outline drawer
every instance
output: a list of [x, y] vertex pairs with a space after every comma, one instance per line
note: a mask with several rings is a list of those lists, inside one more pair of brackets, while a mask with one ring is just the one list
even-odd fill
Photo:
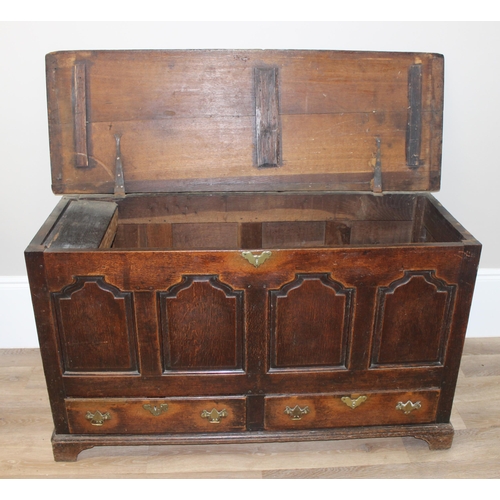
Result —
[[206, 398], [199, 398], [129, 399], [65, 399], [70, 432], [76, 434], [151, 434], [201, 432], [199, 433], [238, 431], [245, 430], [246, 424], [246, 399], [242, 397]]
[[427, 423], [434, 422], [439, 396], [439, 390], [428, 391], [394, 392], [347, 394], [317, 394], [286, 396], [266, 396], [265, 401], [265, 430], [294, 429], [307, 429], [380, 425]]

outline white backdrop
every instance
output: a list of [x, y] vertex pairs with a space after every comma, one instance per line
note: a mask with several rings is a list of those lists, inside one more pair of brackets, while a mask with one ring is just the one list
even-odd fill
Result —
[[[31, 325], [30, 310], [26, 310], [25, 272], [23, 251], [59, 199], [51, 191], [46, 106], [44, 55], [50, 51], [79, 49], [232, 48], [322, 49], [435, 52], [445, 55], [445, 96], [442, 189], [436, 196], [451, 213], [484, 245], [481, 267], [489, 275], [488, 286], [500, 290], [500, 233], [499, 229], [500, 203], [497, 187], [500, 183], [499, 147], [500, 101], [500, 22], [173, 22], [0, 22], [0, 165], [1, 181], [0, 212], [0, 294], [9, 295], [8, 301], [0, 298], [0, 347], [10, 345], [12, 324], [19, 324], [19, 315]], [[500, 296], [487, 293], [492, 313], [500, 306]], [[13, 304], [15, 292], [24, 293], [18, 309]]]

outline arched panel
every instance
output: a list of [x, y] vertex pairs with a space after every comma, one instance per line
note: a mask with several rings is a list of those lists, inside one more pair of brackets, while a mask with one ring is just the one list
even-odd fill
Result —
[[243, 313], [243, 292], [234, 290], [229, 286], [219, 281], [217, 276], [184, 276], [182, 282], [174, 286], [168, 292], [159, 292], [161, 330], [163, 338], [163, 351], [164, 367], [166, 371], [177, 370], [185, 371], [208, 370], [235, 370], [243, 368]]
[[52, 294], [56, 315], [65, 372], [126, 371], [138, 372], [132, 293], [124, 292], [105, 282], [104, 277], [89, 277], [77, 277], [75, 283], [64, 288], [61, 292]]
[[379, 288], [376, 312], [374, 343], [372, 358], [372, 365], [405, 364], [415, 365], [438, 364], [442, 363], [444, 350], [450, 328], [452, 308], [455, 294], [455, 286], [447, 284], [434, 276], [434, 271], [405, 271], [404, 277], [394, 282], [389, 286]]
[[346, 289], [339, 283], [331, 279], [327, 273], [321, 274], [297, 274], [295, 280], [285, 285], [279, 290], [270, 291], [271, 368], [278, 369], [305, 367], [346, 367], [348, 337], [350, 329], [354, 289]]

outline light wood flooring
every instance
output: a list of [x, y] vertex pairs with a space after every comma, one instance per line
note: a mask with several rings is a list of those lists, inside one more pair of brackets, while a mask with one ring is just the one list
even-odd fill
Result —
[[52, 422], [40, 358], [39, 349], [0, 349], [0, 478], [176, 478], [219, 479], [244, 478], [248, 479], [337, 478], [500, 478], [500, 337], [467, 339], [456, 394], [452, 420], [456, 432], [452, 448], [444, 451], [429, 451], [426, 442], [412, 438], [369, 439], [346, 441], [239, 445], [181, 446], [99, 447], [82, 452], [76, 463], [57, 463], [53, 461], [51, 444]]

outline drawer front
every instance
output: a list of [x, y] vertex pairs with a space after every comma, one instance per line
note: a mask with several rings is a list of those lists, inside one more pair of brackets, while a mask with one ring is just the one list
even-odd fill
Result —
[[226, 397], [221, 399], [199, 398], [132, 399], [66, 399], [66, 406], [70, 432], [77, 434], [148, 434], [202, 432], [225, 432], [246, 430], [246, 400], [242, 397]]
[[330, 428], [375, 425], [409, 424], [418, 423], [429, 423], [435, 420], [439, 391], [390, 392], [382, 393], [306, 395], [286, 396], [266, 396], [265, 401], [265, 430]]

